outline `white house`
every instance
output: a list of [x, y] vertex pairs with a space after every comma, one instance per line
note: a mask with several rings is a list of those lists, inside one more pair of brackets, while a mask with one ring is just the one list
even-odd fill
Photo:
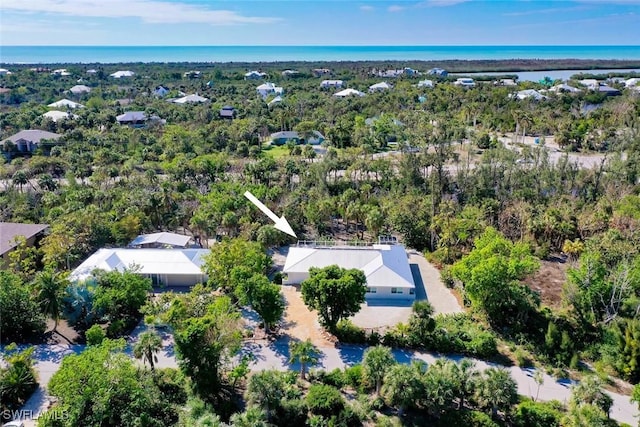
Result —
[[267, 73], [255, 71], [252, 71], [245, 73], [244, 78], [245, 76], [245, 80], [256, 80], [265, 78], [267, 75]]
[[531, 89], [528, 89], [526, 90], [519, 91], [514, 94], [510, 94], [509, 97], [511, 98], [515, 98], [521, 100], [532, 98], [536, 100], [542, 100], [548, 98], [539, 92], [535, 90]]
[[162, 97], [166, 96], [169, 92], [169, 90], [168, 89], [163, 87], [164, 86], [159, 86], [155, 88], [153, 92], [153, 95], [158, 97]]
[[57, 69], [51, 72], [51, 74], [55, 76], [69, 76], [72, 74], [66, 70], [68, 69]]
[[282, 96], [278, 95], [266, 104], [270, 107], [277, 104], [281, 103], [283, 100]]
[[632, 87], [638, 86], [640, 83], [640, 78], [632, 78], [625, 80], [624, 83], [627, 88]]
[[426, 80], [422, 80], [418, 82], [417, 87], [433, 88], [434, 86], [434, 84], [432, 80], [428, 80], [428, 79]]
[[284, 76], [291, 76], [299, 74], [299, 72], [295, 70], [292, 70], [288, 69], [283, 71], [280, 73]]
[[517, 86], [517, 82], [513, 79], [505, 78], [503, 79], [501, 79], [495, 83], [498, 85], [503, 86]]
[[129, 243], [128, 247], [143, 248], [171, 248], [173, 249], [180, 248], [184, 249], [193, 245], [193, 238], [190, 236], [167, 232], [159, 232], [157, 233], [146, 234], [137, 236], [133, 241]]
[[118, 71], [111, 74], [109, 75], [114, 78], [132, 77], [136, 74], [132, 71], [127, 70], [125, 71]]
[[323, 80], [320, 85], [320, 87], [324, 89], [329, 88], [342, 88], [342, 87], [344, 83], [342, 80]]
[[445, 77], [448, 75], [448, 72], [445, 70], [441, 68], [433, 68], [429, 70], [428, 69], [427, 74], [434, 75], [438, 76]]
[[184, 96], [184, 97], [172, 100], [172, 102], [177, 104], [198, 103], [203, 103], [209, 101], [209, 99], [198, 95], [199, 94], [191, 94]]
[[71, 109], [82, 108], [85, 106], [83, 105], [67, 99], [63, 99], [47, 105], [49, 106], [47, 107], [56, 108], [69, 108]]
[[473, 79], [471, 78], [458, 78], [454, 84], [455, 85], [465, 87], [474, 87], [475, 85], [475, 83]]
[[377, 83], [370, 86], [369, 87], [369, 92], [374, 92], [385, 91], [391, 89], [392, 87], [393, 86], [386, 82], [380, 82], [382, 83]]
[[270, 138], [271, 144], [276, 145], [281, 145], [285, 144], [289, 141], [293, 141], [297, 144], [303, 142], [313, 145], [319, 145], [326, 139], [319, 131], [315, 130], [311, 132], [311, 135], [304, 138], [304, 136], [300, 136], [297, 131], [282, 131], [270, 134]]
[[91, 92], [91, 88], [85, 85], [76, 85], [69, 89], [69, 91], [75, 95], [80, 95], [82, 94]]
[[0, 75], [8, 75], [12, 74], [9, 70], [2, 68], [0, 68]]
[[283, 271], [286, 276], [282, 284], [298, 284], [309, 277], [309, 271], [311, 267], [323, 268], [332, 265], [337, 265], [342, 268], [351, 269], [355, 268], [363, 271], [367, 280], [366, 284], [367, 288], [366, 299], [398, 299], [415, 300], [415, 285], [409, 264], [407, 253], [402, 245], [375, 245], [369, 247], [290, 247]]
[[565, 92], [570, 93], [574, 93], [581, 92], [581, 90], [575, 87], [569, 85], [565, 83], [561, 84], [559, 84], [554, 86], [549, 89], [550, 92], [560, 93]]
[[593, 90], [597, 90], [600, 85], [599, 81], [595, 79], [584, 79], [579, 81], [580, 84], [587, 87], [588, 88]]
[[54, 122], [57, 122], [58, 120], [69, 119], [77, 119], [78, 117], [77, 115], [66, 112], [54, 110], [44, 113], [42, 116], [49, 119]]
[[70, 274], [69, 279], [73, 281], [79, 281], [91, 278], [94, 270], [103, 270], [107, 272], [116, 271], [133, 270], [138, 274], [151, 279], [154, 285], [175, 286], [190, 286], [207, 281], [207, 276], [203, 271], [204, 257], [211, 252], [207, 249], [157, 249], [115, 248], [113, 249], [100, 249], [88, 258]]
[[345, 97], [355, 95], [361, 97], [366, 95], [364, 93], [354, 89], [350, 88], [348, 88], [334, 94], [334, 96], [341, 97]]
[[283, 87], [278, 87], [272, 83], [268, 82], [260, 85], [256, 88], [257, 93], [265, 100], [269, 95], [275, 94], [273, 95], [281, 95], [284, 91]]

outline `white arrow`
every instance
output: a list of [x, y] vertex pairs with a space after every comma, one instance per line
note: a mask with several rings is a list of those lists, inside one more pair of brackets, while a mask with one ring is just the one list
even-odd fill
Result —
[[280, 218], [261, 202], [250, 192], [246, 191], [243, 195], [248, 199], [255, 205], [275, 223], [274, 227], [279, 230], [294, 237], [297, 237], [295, 233], [286, 219], [283, 214]]

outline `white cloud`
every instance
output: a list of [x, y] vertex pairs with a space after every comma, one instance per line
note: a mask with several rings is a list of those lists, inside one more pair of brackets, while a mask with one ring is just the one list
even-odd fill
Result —
[[457, 4], [464, 3], [469, 1], [471, 0], [427, 0], [422, 3], [422, 5], [426, 6], [435, 7], [443, 7], [452, 6]]
[[404, 6], [394, 5], [392, 5], [387, 8], [388, 12], [398, 12], [402, 11], [406, 9]]
[[205, 7], [176, 2], [171, 3], [166, 1], [149, 0], [29, 0], [2, 0], [2, 12], [50, 13], [71, 16], [111, 18], [138, 18], [147, 23], [162, 24], [187, 23], [198, 23], [216, 25], [227, 25], [253, 23], [271, 23], [281, 20], [278, 18], [245, 16], [229, 10], [212, 10]]
[[375, 8], [373, 6], [369, 5], [363, 5], [358, 8], [362, 11], [367, 12], [371, 12], [375, 10]]

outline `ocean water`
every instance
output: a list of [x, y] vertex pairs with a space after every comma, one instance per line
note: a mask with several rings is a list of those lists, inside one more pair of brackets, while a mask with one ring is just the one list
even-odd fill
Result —
[[34, 64], [74, 63], [169, 62], [267, 62], [290, 61], [349, 61], [372, 60], [449, 60], [453, 59], [468, 60], [489, 59], [613, 59], [640, 60], [640, 46], [0, 46], [0, 63], [5, 64], [19, 63]]

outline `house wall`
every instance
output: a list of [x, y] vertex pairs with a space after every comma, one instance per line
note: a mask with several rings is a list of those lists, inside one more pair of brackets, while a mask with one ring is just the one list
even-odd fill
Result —
[[[387, 299], [410, 300], [415, 300], [415, 293], [410, 295], [410, 290], [406, 288], [397, 288], [404, 293], [392, 293], [392, 286], [379, 287], [379, 286], [375, 287], [376, 293], [369, 292], [365, 295], [366, 299]], [[283, 279], [283, 285], [299, 284], [310, 276], [308, 273], [294, 272], [296, 273], [288, 273], [286, 279]]]
[[153, 286], [182, 287], [182, 286], [187, 287], [193, 286], [199, 283], [203, 283], [207, 281], [206, 275], [182, 275], [178, 274], [162, 275], [157, 275], [145, 274], [144, 276], [152, 279]]

